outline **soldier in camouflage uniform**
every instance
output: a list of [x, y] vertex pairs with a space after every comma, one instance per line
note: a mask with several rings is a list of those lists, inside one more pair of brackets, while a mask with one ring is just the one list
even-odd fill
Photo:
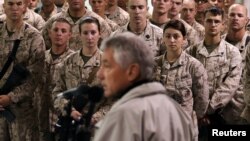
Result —
[[180, 18], [180, 15], [179, 15], [182, 9], [183, 1], [184, 0], [172, 0], [172, 7], [169, 9], [168, 16], [170, 19], [178, 19], [182, 21], [186, 28], [187, 34], [187, 41], [188, 41], [186, 45], [184, 45], [184, 49], [185, 48], [189, 46], [193, 45], [199, 42], [200, 40], [199, 34], [197, 33], [195, 29], [186, 22]]
[[[40, 131], [44, 133], [54, 133], [54, 128], [55, 124], [58, 119], [58, 118], [54, 111], [53, 106], [52, 93], [53, 89], [56, 85], [56, 79], [58, 74], [60, 63], [61, 63], [68, 58], [67, 57], [73, 53], [75, 52], [68, 48], [68, 42], [70, 38], [72, 33], [71, 31], [71, 27], [70, 23], [66, 20], [62, 18], [58, 18], [53, 23], [49, 33], [50, 38], [52, 41], [52, 45], [51, 49], [50, 49], [45, 52], [45, 71], [46, 81], [44, 87], [43, 87], [45, 91], [41, 98], [41, 102], [39, 107], [39, 119]], [[50, 134], [52, 138], [53, 138], [53, 134]], [[44, 140], [49, 140], [45, 138]], [[45, 137], [47, 136], [42, 136]]]
[[[247, 32], [245, 27], [248, 21], [247, 11], [246, 7], [240, 4], [234, 4], [229, 8], [228, 19], [228, 32], [221, 38], [225, 38], [226, 41], [237, 47], [241, 54], [242, 58], [242, 68], [244, 68], [245, 64], [246, 50], [246, 46], [250, 40], [250, 37], [248, 32]], [[236, 124], [241, 122], [242, 120], [240, 117], [245, 105], [243, 91], [243, 76], [244, 72], [242, 72], [242, 74], [239, 87], [236, 91], [232, 101], [230, 102], [224, 111], [224, 113], [228, 115], [225, 117], [235, 117], [236, 121], [231, 121], [231, 123]]]
[[[45, 22], [41, 16], [28, 8], [28, 3], [29, 5], [30, 0], [25, 0], [25, 8], [23, 18], [23, 20], [31, 25], [40, 31], [41, 31], [45, 24]], [[6, 15], [4, 14], [0, 16], [0, 20], [2, 20], [2, 21], [6, 19]]]
[[[59, 73], [58, 78], [56, 82], [56, 86], [53, 91], [53, 99], [55, 99], [57, 94], [66, 90], [83, 85], [87, 85], [92, 86], [98, 84], [96, 74], [100, 66], [101, 52], [98, 48], [98, 41], [100, 38], [100, 25], [97, 19], [90, 17], [85, 17], [80, 24], [80, 34], [83, 41], [83, 45], [82, 49], [76, 52], [67, 58], [61, 67]], [[99, 103], [98, 110], [93, 116], [92, 120], [92, 124], [93, 124], [100, 120], [106, 113], [111, 107], [111, 103], [103, 104], [107, 101], [104, 101], [104, 103]], [[55, 101], [54, 106], [59, 114], [65, 115], [66, 113], [63, 107], [67, 104], [67, 100], [58, 97]], [[77, 118], [87, 113], [87, 108], [85, 107], [81, 113], [77, 111], [73, 108], [71, 116], [76, 120], [80, 120]]]
[[[147, 9], [148, 5], [146, 1], [144, 0], [139, 0], [136, 2], [132, 0], [129, 0], [128, 3], [128, 12], [130, 16], [130, 20], [129, 23], [124, 26], [119, 28], [118, 30], [113, 33], [113, 36], [122, 32], [129, 31], [139, 36], [146, 41], [146, 42], [153, 51], [155, 55], [156, 56], [160, 55], [160, 46], [162, 42], [162, 29], [150, 23], [148, 19], [147, 21], [147, 14], [148, 10]], [[143, 8], [138, 8], [141, 7]]]
[[117, 0], [108, 0], [108, 4], [106, 8], [106, 16], [111, 20], [118, 24], [119, 26], [123, 26], [127, 24], [129, 22], [129, 18], [130, 18], [128, 13], [126, 11], [119, 7], [117, 2], [119, 1]]
[[193, 121], [195, 126], [196, 136], [198, 140], [198, 124], [197, 120], [202, 119], [205, 115], [209, 101], [209, 91], [207, 77], [207, 73], [203, 65], [196, 59], [189, 55], [183, 51], [182, 46], [185, 41], [186, 33], [184, 24], [178, 20], [171, 20], [165, 25], [164, 30], [163, 39], [164, 43], [167, 48], [167, 50], [164, 55], [156, 58], [157, 68], [156, 66], [155, 76], [156, 80], [160, 81], [166, 88], [167, 94], [178, 102], [184, 110], [189, 114]]
[[41, 0], [41, 4], [42, 4], [41, 6], [35, 9], [35, 12], [42, 16], [42, 18], [46, 21], [51, 17], [59, 12], [58, 8], [55, 6], [57, 5], [55, 5], [53, 0], [52, 1], [50, 0]]
[[112, 31], [112, 32], [118, 29], [120, 26], [116, 23], [108, 18], [107, 17], [105, 14], [105, 12], [107, 4], [107, 0], [89, 0], [89, 2], [93, 12], [94, 12], [100, 16], [107, 22], [110, 27]]
[[241, 117], [245, 119], [246, 121], [247, 119], [247, 123], [250, 124], [250, 44], [249, 42], [246, 48], [246, 58], [245, 62], [244, 75], [244, 90], [243, 88], [244, 96], [244, 102], [245, 100], [246, 105], [241, 115]]
[[110, 36], [111, 32], [111, 30], [109, 26], [104, 20], [104, 19], [99, 16], [95, 13], [86, 9], [85, 8], [85, 0], [80, 2], [76, 4], [74, 4], [74, 0], [70, 0], [69, 2], [68, 0], [69, 5], [69, 9], [67, 11], [63, 11], [53, 16], [47, 21], [45, 26], [42, 31], [44, 39], [45, 39], [46, 47], [47, 49], [51, 47], [51, 42], [48, 35], [48, 31], [51, 25], [54, 20], [55, 19], [61, 17], [59, 18], [64, 18], [69, 21], [70, 24], [73, 25], [72, 29], [72, 33], [73, 33], [69, 43], [70, 50], [71, 49], [75, 51], [76, 51], [82, 48], [83, 44], [79, 33], [79, 24], [84, 17], [89, 16], [96, 17], [101, 25], [101, 35], [102, 39], [104, 39]]
[[200, 24], [195, 20], [195, 16], [197, 11], [196, 12], [197, 8], [196, 10], [196, 4], [194, 0], [184, 0], [183, 3], [181, 14], [181, 18], [185, 21], [195, 29], [198, 35], [199, 39], [199, 40], [203, 40], [204, 38], [205, 31], [204, 26]]
[[4, 116], [0, 114], [0, 141], [33, 141], [38, 140], [38, 129], [36, 117], [35, 105], [33, 100], [34, 96], [34, 92], [42, 77], [42, 71], [40, 71], [44, 69], [44, 58], [45, 46], [44, 41], [39, 31], [30, 25], [23, 21], [24, 4], [24, 0], [4, 0], [4, 8], [6, 15], [6, 20], [0, 23], [0, 47], [1, 51], [0, 56], [0, 68], [2, 69], [9, 55], [12, 50], [14, 42], [17, 39], [22, 40], [21, 41], [17, 50], [16, 56], [13, 61], [9, 68], [3, 77], [0, 81], [1, 85], [5, 83], [13, 68], [15, 66], [18, 64], [22, 65], [29, 73], [27, 78], [24, 83], [14, 88], [11, 92], [7, 93], [1, 93], [0, 98], [0, 106], [2, 111], [4, 107], [9, 106], [9, 108], [16, 117], [13, 122], [7, 122]]
[[214, 124], [223, 124], [227, 123], [228, 124], [232, 123], [231, 121], [237, 120], [232, 116], [227, 117], [225, 112], [224, 114], [224, 109], [231, 103], [237, 89], [238, 89], [242, 71], [242, 67], [241, 62], [242, 62], [242, 58], [238, 49], [234, 46], [230, 44], [223, 39], [221, 39], [221, 32], [223, 17], [223, 11], [217, 7], [213, 7], [205, 11], [205, 36], [205, 40], [196, 45], [189, 47], [186, 51], [193, 56], [199, 60], [204, 65], [206, 69], [208, 74], [209, 90], [210, 103], [208, 108], [207, 117], [202, 120], [207, 124], [209, 120]]
[[[151, 16], [150, 22], [159, 27], [163, 29], [165, 25], [170, 19], [168, 16], [170, 11], [171, 7], [173, 7], [172, 1], [170, 0], [169, 0], [162, 2], [155, 0], [152, 2], [154, 8], [153, 9], [152, 18]], [[186, 28], [187, 33], [186, 44], [184, 44], [183, 48], [185, 48], [198, 42], [198, 36], [195, 30], [188, 24], [183, 20], [179, 18], [177, 19], [181, 21], [182, 21]], [[165, 48], [164, 45], [161, 48], [160, 54], [163, 54], [165, 52], [166, 46]], [[163, 8], [158, 8], [158, 7], [162, 7]], [[164, 5], [164, 9], [163, 7], [162, 5]]]

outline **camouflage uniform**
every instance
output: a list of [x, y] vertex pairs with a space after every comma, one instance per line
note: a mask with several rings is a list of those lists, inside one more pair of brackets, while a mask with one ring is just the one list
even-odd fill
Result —
[[245, 62], [244, 75], [244, 83], [243, 81], [244, 87], [243, 91], [244, 93], [244, 100], [246, 104], [246, 105], [241, 115], [241, 117], [243, 117], [246, 121], [247, 119], [248, 125], [250, 122], [250, 44], [249, 42], [246, 48], [246, 58]]
[[107, 22], [110, 27], [112, 32], [116, 31], [119, 27], [120, 29], [120, 26], [118, 24], [111, 20], [106, 17], [104, 19], [106, 22], [106, 24]]
[[204, 26], [200, 24], [196, 21], [195, 20], [192, 26], [194, 30], [196, 30], [198, 37], [199, 37], [199, 41], [203, 40], [205, 35], [205, 30]]
[[[144, 32], [139, 35], [137, 36], [139, 36], [146, 41], [146, 42], [153, 51], [155, 54], [155, 56], [159, 56], [160, 54], [160, 49], [161, 51], [160, 47], [162, 42], [163, 33], [162, 29], [152, 24], [148, 21], [147, 20], [147, 24], [145, 29]], [[115, 35], [123, 32], [130, 31], [129, 28], [129, 23], [125, 25], [126, 26], [121, 27], [112, 34], [112, 36], [116, 36]]]
[[[10, 106], [10, 110], [14, 113], [16, 117], [15, 121], [11, 123], [7, 123], [4, 117], [0, 116], [0, 141], [8, 141], [8, 136], [10, 136], [10, 140], [17, 141], [31, 141], [38, 140], [38, 129], [36, 117], [36, 110], [34, 106], [33, 100], [34, 96], [34, 92], [40, 81], [42, 77], [42, 71], [44, 68], [45, 45], [42, 37], [38, 30], [37, 30], [30, 25], [24, 22], [22, 26], [19, 31], [14, 33], [9, 37], [7, 30], [6, 23], [1, 23], [0, 26], [0, 68], [2, 68], [7, 59], [9, 54], [12, 49], [13, 44], [15, 39], [20, 39], [21, 41], [18, 49], [16, 55], [16, 57], [13, 62], [15, 64], [20, 64], [29, 70], [30, 74], [25, 83], [17, 87], [12, 91], [8, 94], [11, 98], [12, 102]], [[12, 67], [10, 67], [8, 71], [4, 74], [7, 76], [11, 73]], [[2, 81], [7, 80], [5, 76], [0, 80]]]
[[75, 22], [73, 20], [69, 14], [68, 15], [68, 11], [63, 11], [51, 17], [46, 23], [42, 31], [46, 46], [47, 49], [51, 47], [51, 43], [50, 39], [48, 35], [48, 32], [55, 18], [64, 18], [73, 26], [72, 29], [72, 36], [69, 42], [69, 48], [75, 51], [76, 51], [82, 48], [82, 42], [79, 31], [79, 22], [87, 16], [91, 16], [96, 18], [99, 20], [101, 27], [101, 35], [102, 39], [104, 39], [110, 36], [111, 32], [112, 32], [109, 25], [105, 22], [103, 18], [93, 12], [86, 9], [86, 13], [80, 19]]
[[48, 15], [46, 15], [42, 9], [42, 6], [35, 9], [36, 13], [37, 13], [46, 21], [51, 17], [56, 14], [58, 13], [58, 9], [54, 4], [54, 8], [52, 12]]
[[[34, 12], [34, 11], [27, 8], [27, 9], [23, 17], [24, 22], [25, 21], [40, 31], [41, 31], [45, 24], [45, 22], [43, 18], [38, 14]], [[4, 21], [6, 19], [6, 15], [4, 14], [0, 16], [0, 21]]]
[[[66, 115], [66, 112], [64, 108], [67, 104], [68, 100], [61, 98], [57, 98], [56, 100], [56, 95], [59, 93], [69, 89], [74, 88], [83, 84], [84, 85], [88, 85], [90, 86], [98, 84], [96, 74], [100, 66], [101, 56], [101, 51], [99, 50], [93, 55], [89, 61], [85, 63], [82, 58], [80, 54], [81, 49], [67, 58], [66, 60], [60, 68], [59, 74], [56, 82], [56, 86], [53, 91], [53, 99], [55, 99], [54, 106], [58, 114]], [[109, 110], [114, 102], [113, 100], [106, 100], [106, 99], [99, 103], [98, 104], [95, 114], [94, 114], [92, 119], [93, 119], [95, 123], [101, 119]], [[88, 108], [87, 106], [83, 109], [82, 113], [86, 115]]]
[[[61, 57], [59, 57], [54, 60], [53, 59], [51, 53], [51, 49], [50, 49], [45, 52], [45, 71], [46, 81], [45, 85], [46, 91], [44, 95], [42, 95], [41, 104], [40, 108], [41, 108], [39, 117], [43, 121], [40, 121], [41, 124], [39, 125], [45, 126], [43, 130], [47, 130], [49, 124], [44, 124], [46, 123], [50, 123], [50, 131], [55, 131], [52, 129], [54, 129], [52, 125], [54, 125], [57, 120], [57, 116], [53, 114], [53, 106], [52, 93], [53, 89], [56, 85], [56, 78], [58, 78], [58, 73], [55, 73], [59, 71], [59, 64], [63, 62], [63, 61], [67, 59], [67, 57], [73, 53], [75, 52], [70, 49], [67, 49], [64, 53], [59, 56]], [[50, 122], [48, 122], [48, 119], [50, 119]], [[44, 114], [47, 113], [49, 114]], [[49, 115], [50, 117], [47, 116]], [[51, 111], [48, 111], [49, 110]]]
[[241, 67], [242, 58], [238, 49], [224, 40], [223, 38], [217, 48], [216, 48], [209, 54], [205, 46], [203, 41], [198, 44], [194, 46], [189, 47], [186, 51], [193, 56], [199, 60], [204, 65], [206, 69], [208, 74], [209, 90], [210, 103], [208, 109], [208, 115], [218, 112], [227, 122], [234, 120], [234, 117], [230, 116], [225, 116], [223, 112], [224, 109], [232, 99], [235, 94], [235, 92], [238, 88], [242, 71], [242, 65]]
[[[235, 94], [232, 100], [224, 110], [223, 112], [228, 116], [235, 117], [237, 121], [229, 121], [232, 122], [233, 124], [237, 124], [234, 122], [239, 122], [241, 121], [240, 116], [245, 106], [244, 100], [243, 89], [243, 84], [244, 80], [243, 73], [244, 75], [244, 70], [243, 70], [240, 81], [240, 84], [238, 88], [235, 93]], [[247, 41], [248, 43], [250, 40], [250, 36], [246, 31], [242, 39], [242, 40], [236, 43], [231, 43], [232, 44], [239, 49], [240, 52], [242, 57], [242, 68], [246, 67], [245, 66], [246, 50]], [[230, 43], [226, 38], [227, 34], [221, 37], [223, 38]]]
[[100, 50], [97, 50], [95, 54], [91, 58], [88, 62], [83, 62], [83, 60], [81, 56], [81, 50], [78, 50], [78, 51], [68, 57], [60, 67], [56, 80], [56, 85], [54, 89], [53, 90], [53, 99], [55, 98], [57, 94], [64, 91], [81, 85], [82, 84], [92, 85], [97, 83], [96, 73], [100, 66], [101, 52]]
[[166, 88], [167, 94], [178, 102], [181, 106], [192, 118], [197, 132], [198, 137], [198, 129], [197, 118], [200, 119], [205, 115], [209, 101], [209, 88], [207, 78], [207, 73], [203, 65], [196, 59], [189, 55], [183, 51], [181, 55], [177, 61], [171, 65], [168, 62], [165, 58], [166, 54], [156, 58], [157, 66], [155, 72], [155, 76], [156, 80], [161, 82]]
[[121, 8], [119, 7], [116, 8], [116, 9], [112, 14], [106, 13], [106, 16], [111, 20], [118, 24], [119, 26], [123, 26], [127, 24], [129, 21], [129, 14]]
[[69, 6], [68, 2], [66, 0], [65, 2], [61, 8], [57, 7], [57, 9], [58, 11], [57, 10], [58, 13], [62, 11], [67, 11]]

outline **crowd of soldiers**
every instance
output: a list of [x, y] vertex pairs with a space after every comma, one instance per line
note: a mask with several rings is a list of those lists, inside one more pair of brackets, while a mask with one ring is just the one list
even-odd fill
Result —
[[[63, 107], [70, 102], [62, 98], [57, 98], [57, 94], [82, 85], [94, 86], [99, 84], [97, 72], [101, 65], [102, 51], [99, 47], [106, 38], [115, 36], [127, 31], [132, 33], [143, 39], [153, 52], [155, 57], [155, 66], [153, 79], [160, 82], [165, 86], [167, 94], [179, 103], [183, 109], [189, 114], [193, 122], [197, 140], [207, 140], [207, 135], [202, 128], [212, 124], [250, 124], [250, 104], [250, 49], [250, 33], [248, 11], [245, 5], [237, 3], [233, 0], [150, 0], [153, 7], [152, 14], [148, 10], [148, 0], [88, 0], [92, 9], [86, 9], [85, 0], [40, 0], [41, 4], [38, 8], [38, 0], [5, 0], [0, 7], [0, 71], [4, 67], [11, 53], [16, 40], [21, 40], [15, 56], [9, 68], [0, 80], [1, 88], [7, 80], [15, 65], [20, 64], [29, 71], [29, 76], [22, 84], [16, 87], [8, 93], [0, 93], [0, 111], [4, 111], [7, 106], [16, 117], [14, 122], [8, 122], [4, 116], [0, 113], [0, 141], [16, 141], [53, 140], [57, 138], [54, 128], [58, 117], [67, 114]], [[93, 126], [105, 116], [119, 97], [111, 98], [105, 98], [99, 103], [91, 120]], [[86, 113], [87, 107], [79, 112], [73, 107], [70, 114], [75, 121]]]

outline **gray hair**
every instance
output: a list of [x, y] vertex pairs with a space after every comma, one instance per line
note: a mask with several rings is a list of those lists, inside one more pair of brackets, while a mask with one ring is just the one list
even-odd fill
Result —
[[140, 67], [140, 75], [138, 81], [140, 80], [144, 80], [146, 79], [151, 80], [153, 73], [154, 61], [154, 57], [153, 52], [150, 48], [145, 42], [144, 40], [132, 33], [128, 32], [124, 32], [113, 37], [110, 37], [103, 42], [101, 46], [101, 50], [103, 50], [103, 51], [108, 48], [111, 48], [114, 52], [113, 56], [116, 63], [125, 69], [130, 65], [134, 63], [138, 64]]

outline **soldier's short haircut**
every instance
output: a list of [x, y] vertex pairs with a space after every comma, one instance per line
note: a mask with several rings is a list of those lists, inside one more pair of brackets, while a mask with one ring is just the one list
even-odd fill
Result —
[[222, 16], [222, 19], [224, 19], [224, 12], [221, 8], [214, 6], [211, 7], [205, 10], [204, 15], [206, 18], [206, 14], [209, 13], [210, 13], [215, 16], [220, 15]]
[[79, 24], [79, 30], [81, 34], [82, 29], [81, 31], [81, 26], [86, 23], [93, 23], [97, 25], [99, 33], [101, 30], [100, 24], [97, 18], [91, 16], [87, 16], [81, 20]]
[[70, 27], [70, 32], [72, 32], [72, 25], [69, 21], [64, 18], [56, 18], [52, 23], [51, 27], [52, 29], [52, 25], [56, 22], [65, 23], [69, 25]]
[[101, 50], [105, 51], [105, 49], [110, 48], [114, 51], [114, 52], [113, 56], [117, 64], [119, 64], [122, 68], [126, 69], [127, 68], [132, 64], [138, 64], [140, 68], [140, 73], [139, 77], [136, 81], [144, 80], [148, 80], [152, 79], [153, 73], [154, 61], [154, 57], [152, 49], [146, 44], [146, 42], [139, 37], [132, 33], [128, 32], [124, 32], [124, 33], [117, 34], [116, 36], [110, 37], [103, 42], [101, 46]]
[[182, 34], [183, 37], [187, 36], [186, 35], [186, 29], [183, 23], [179, 20], [170, 20], [169, 23], [168, 21], [164, 27], [164, 31], [163, 29], [164, 33], [166, 29], [171, 28], [176, 29], [174, 30], [179, 30]]

